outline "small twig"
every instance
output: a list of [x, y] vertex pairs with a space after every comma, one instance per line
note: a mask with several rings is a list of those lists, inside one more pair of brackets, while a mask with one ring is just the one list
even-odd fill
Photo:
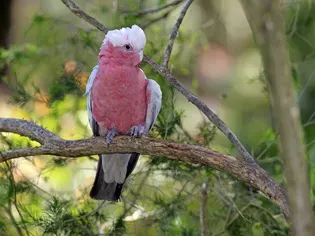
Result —
[[8, 168], [10, 173], [10, 177], [9, 178], [11, 179], [13, 187], [13, 192], [14, 196], [13, 200], [13, 204], [15, 207], [21, 220], [24, 230], [27, 236], [31, 236], [30, 235], [26, 226], [25, 221], [19, 208], [17, 202], [16, 193], [16, 189], [14, 177], [12, 169], [12, 162], [11, 165], [6, 161], [5, 163], [7, 167]]
[[[142, 192], [141, 191], [144, 186], [145, 181], [146, 182], [148, 178], [151, 173], [151, 172], [150, 168], [147, 172], [146, 170], [145, 176], [142, 179], [136, 191], [136, 193]], [[138, 196], [134, 196], [133, 200], [132, 200], [133, 204], [132, 204], [131, 203], [129, 207], [124, 209], [124, 211], [122, 215], [122, 218], [125, 218], [126, 216], [130, 211], [133, 207], [133, 205], [134, 203], [135, 204], [138, 198]]]
[[[227, 191], [224, 187], [222, 183], [222, 181], [220, 177], [220, 175], [215, 175], [217, 178], [219, 182], [221, 189], [221, 190], [227, 198], [232, 205], [234, 209], [238, 212], [239, 212], [239, 213], [242, 217], [243, 218], [245, 219], [245, 217], [244, 217], [239, 209], [233, 200], [229, 195], [227, 192]], [[215, 188], [212, 189], [215, 191]]]
[[170, 3], [164, 5], [160, 7], [155, 8], [145, 9], [133, 12], [126, 12], [124, 13], [130, 15], [135, 16], [141, 16], [146, 14], [150, 14], [159, 12], [170, 7], [176, 6], [182, 2], [184, 1], [182, 0], [177, 0], [175, 1], [174, 1]]
[[[12, 212], [12, 200], [10, 197], [8, 200], [8, 207], [4, 207], [4, 208], [8, 215], [11, 221], [16, 229], [19, 236], [23, 236], [23, 232], [21, 228], [15, 218]], [[6, 161], [5, 163], [11, 175], [11, 173], [11, 172], [9, 164]], [[7, 175], [8, 180], [9, 179], [13, 177], [10, 175]], [[1, 157], [1, 152], [0, 155]]]
[[207, 186], [206, 182], [204, 182], [201, 187], [200, 192], [200, 235], [203, 236], [209, 236], [211, 235], [209, 231], [208, 224], [208, 220], [207, 213], [208, 215], [207, 208], [207, 203], [208, 199]]
[[[121, 216], [120, 217], [125, 221], [129, 221], [125, 219], [128, 219], [132, 217], [128, 216], [127, 215], [135, 205], [135, 203], [137, 200], [139, 195], [137, 195], [141, 191], [144, 186], [144, 184], [148, 178], [151, 173], [150, 168], [145, 174], [145, 175], [142, 179], [136, 191], [135, 191], [137, 194], [135, 194], [133, 200], [131, 201], [129, 208], [125, 207], [126, 200], [122, 199], [124, 202], [124, 210]], [[114, 220], [110, 222], [106, 222], [104, 223], [100, 226], [100, 232], [103, 233], [106, 228], [116, 223], [115, 222]]]
[[160, 16], [152, 19], [145, 23], [140, 25], [142, 29], [144, 29], [153, 24], [157, 22], [166, 18], [167, 18], [171, 11], [167, 11], [167, 12]]
[[173, 28], [167, 47], [165, 51], [164, 58], [162, 65], [162, 67], [167, 68], [169, 60], [172, 50], [175, 39], [178, 33], [179, 28], [190, 5], [192, 4], [193, 0], [187, 0], [176, 22]]
[[19, 236], [23, 236], [23, 234], [22, 230], [16, 220], [14, 216], [13, 216], [11, 203], [9, 207], [5, 207], [5, 211], [6, 211], [10, 219], [14, 225], [17, 231]]
[[[224, 222], [224, 226], [223, 226], [221, 231], [220, 231], [218, 235], [219, 235], [225, 231], [227, 227], [227, 225], [229, 221], [229, 219], [231, 215], [233, 207], [231, 205], [228, 210], [228, 214], [227, 212]], [[217, 236], [217, 235], [218, 234], [214, 235]]]
[[[239, 214], [239, 212], [236, 212], [235, 214], [229, 222], [225, 224], [225, 226], [218, 234], [218, 236], [224, 233], [227, 228], [233, 224], [234, 221], [235, 223], [235, 219], [236, 220], [243, 214]], [[252, 204], [250, 201], [249, 203], [244, 206], [244, 207], [240, 209], [240, 212], [243, 212], [247, 210]]]
[[102, 202], [98, 201], [98, 205], [99, 204], [96, 209], [92, 210], [92, 211], [85, 214], [77, 217], [74, 220], [73, 218], [63, 221], [64, 224], [69, 223], [74, 221], [78, 221], [78, 220], [86, 218], [84, 219], [86, 219], [90, 216], [96, 213], [102, 208], [103, 208], [105, 204], [106, 205], [108, 204], [104, 199]]
[[94, 18], [87, 14], [83, 11], [71, 0], [61, 0], [71, 11], [72, 12], [79, 17], [83, 19], [89, 23], [94, 26], [101, 31], [105, 33], [106, 33], [110, 30]]

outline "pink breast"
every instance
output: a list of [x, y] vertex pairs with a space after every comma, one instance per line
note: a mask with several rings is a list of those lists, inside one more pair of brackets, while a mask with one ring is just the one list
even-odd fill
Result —
[[108, 68], [108, 66], [101, 67], [92, 87], [93, 116], [97, 122], [101, 124], [101, 126], [108, 130], [114, 128], [121, 134], [127, 134], [129, 130], [132, 126], [143, 124], [145, 122], [147, 105], [146, 92], [147, 81], [145, 79], [143, 73], [140, 69], [136, 68], [122, 67], [124, 68]]

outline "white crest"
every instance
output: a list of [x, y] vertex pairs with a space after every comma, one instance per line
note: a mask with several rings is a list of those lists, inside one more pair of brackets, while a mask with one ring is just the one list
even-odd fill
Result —
[[136, 51], [143, 50], [144, 46], [145, 48], [146, 41], [146, 37], [143, 31], [139, 26], [135, 25], [134, 24], [131, 28], [127, 27], [128, 28], [123, 28], [119, 30], [114, 30], [108, 31], [103, 42], [103, 46], [104, 45], [109, 41], [113, 46], [123, 46], [127, 44], [130, 44]]

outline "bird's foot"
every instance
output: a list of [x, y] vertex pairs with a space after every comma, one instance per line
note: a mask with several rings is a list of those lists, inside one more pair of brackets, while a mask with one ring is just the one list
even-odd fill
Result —
[[132, 126], [129, 131], [132, 137], [139, 137], [145, 135], [145, 129], [144, 125], [140, 125], [136, 126]]
[[110, 146], [110, 145], [112, 142], [114, 137], [118, 134], [115, 128], [112, 128], [107, 134], [106, 138], [106, 142], [108, 146], [108, 150]]

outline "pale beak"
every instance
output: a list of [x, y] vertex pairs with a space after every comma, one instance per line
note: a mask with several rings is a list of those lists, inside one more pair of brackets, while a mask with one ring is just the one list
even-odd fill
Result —
[[143, 50], [141, 50], [139, 51], [138, 52], [140, 58], [140, 61], [142, 61], [143, 57]]

